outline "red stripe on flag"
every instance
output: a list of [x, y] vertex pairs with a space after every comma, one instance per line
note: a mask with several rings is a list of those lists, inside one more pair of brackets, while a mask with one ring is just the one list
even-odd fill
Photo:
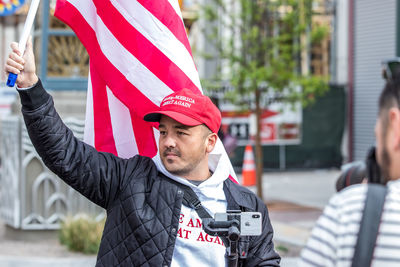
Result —
[[138, 0], [139, 3], [151, 13], [172, 32], [177, 39], [185, 46], [188, 52], [192, 55], [191, 48], [187, 36], [186, 30], [183, 22], [180, 16], [176, 12], [169, 2], [170, 1], [164, 0], [153, 1], [143, 0]]
[[96, 88], [96, 90], [93, 90], [93, 102], [94, 124], [95, 140], [94, 140], [96, 149], [100, 151], [112, 153], [115, 155], [118, 155], [116, 148], [112, 129], [111, 116], [109, 110], [108, 100], [107, 93], [106, 84], [98, 74], [95, 68], [90, 64], [90, 75], [92, 84], [92, 88]]
[[155, 141], [153, 130], [149, 123], [145, 122], [142, 117], [135, 112], [130, 109], [130, 114], [134, 133], [138, 149], [140, 155], [147, 156], [153, 158], [157, 153], [157, 145]]
[[105, 81], [114, 94], [123, 104], [129, 108], [133, 108], [138, 111], [139, 116], [143, 116], [147, 113], [158, 109], [159, 107], [149, 100], [145, 95], [126, 79], [126, 77], [113, 65], [103, 53], [97, 41], [95, 32], [94, 31], [76, 8], [68, 2], [59, 0], [57, 3], [61, 7], [57, 6], [55, 15], [75, 30], [78, 37], [86, 48], [90, 56], [91, 63], [95, 66], [99, 74]]
[[200, 92], [196, 85], [192, 81], [179, 67], [164, 54], [151, 42], [147, 39], [127, 21], [111, 3], [110, 1], [98, 0], [92, 0], [96, 6], [98, 15], [99, 15], [103, 22], [123, 46], [165, 84], [174, 91], [178, 91], [184, 88], [188, 88], [195, 92]]

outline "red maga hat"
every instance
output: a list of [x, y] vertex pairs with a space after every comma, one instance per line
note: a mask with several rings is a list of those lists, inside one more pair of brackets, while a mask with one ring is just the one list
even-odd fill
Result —
[[212, 102], [209, 97], [200, 94], [196, 94], [187, 88], [171, 94], [165, 97], [161, 103], [159, 110], [148, 113], [144, 116], [144, 121], [155, 122], [160, 122], [161, 115], [165, 115], [187, 126], [194, 126], [202, 124], [205, 124], [212, 132], [217, 133], [221, 123], [221, 114], [219, 110]]

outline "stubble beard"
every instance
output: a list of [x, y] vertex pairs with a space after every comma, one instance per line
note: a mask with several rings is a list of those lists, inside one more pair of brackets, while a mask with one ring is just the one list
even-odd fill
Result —
[[387, 149], [384, 145], [382, 152], [381, 159], [382, 157], [381, 175], [381, 180], [385, 185], [391, 179], [390, 174], [390, 168], [391, 160]]
[[386, 184], [391, 179], [390, 175], [390, 171], [391, 159], [388, 151], [387, 144], [387, 139], [389, 123], [387, 118], [384, 118], [382, 125], [383, 126], [381, 140], [382, 149], [381, 154], [381, 165], [380, 163], [381, 176], [380, 180], [382, 184]]
[[175, 169], [172, 165], [170, 168], [168, 163], [169, 163], [173, 164], [173, 160], [167, 159], [167, 153], [173, 153], [182, 160], [181, 155], [181, 154], [178, 150], [174, 149], [168, 149], [163, 152], [163, 157], [161, 158], [164, 166], [167, 170], [170, 173], [177, 176], [181, 176], [182, 177], [192, 173], [194, 169], [198, 166], [202, 159], [200, 158], [196, 158], [198, 159], [188, 162], [187, 164], [180, 168], [176, 167]]

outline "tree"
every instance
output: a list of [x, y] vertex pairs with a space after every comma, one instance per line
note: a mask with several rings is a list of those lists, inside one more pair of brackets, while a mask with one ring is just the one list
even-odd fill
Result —
[[310, 75], [308, 60], [310, 54], [309, 49], [311, 42], [317, 42], [324, 38], [329, 31], [325, 28], [311, 24], [313, 0], [210, 0], [209, 4], [204, 6], [204, 16], [211, 26], [207, 30], [207, 39], [213, 43], [218, 51], [217, 56], [221, 59], [220, 70], [211, 81], [205, 81], [206, 88], [220, 88], [222, 82], [228, 81], [233, 89], [227, 92], [225, 97], [240, 107], [253, 110], [256, 116], [256, 120], [255, 153], [257, 180], [257, 195], [262, 198], [262, 187], [263, 157], [260, 132], [262, 110], [275, 101], [294, 104], [300, 102], [305, 106], [314, 102], [317, 97], [328, 90], [327, 77], [317, 77]]

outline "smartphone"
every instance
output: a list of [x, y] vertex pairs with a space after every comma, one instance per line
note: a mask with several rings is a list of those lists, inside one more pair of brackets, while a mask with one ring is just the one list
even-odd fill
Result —
[[232, 211], [228, 211], [225, 213], [216, 213], [214, 217], [216, 222], [221, 222], [236, 219], [240, 222], [240, 236], [256, 236], [261, 235], [262, 229], [262, 214], [259, 212], [250, 212]]

